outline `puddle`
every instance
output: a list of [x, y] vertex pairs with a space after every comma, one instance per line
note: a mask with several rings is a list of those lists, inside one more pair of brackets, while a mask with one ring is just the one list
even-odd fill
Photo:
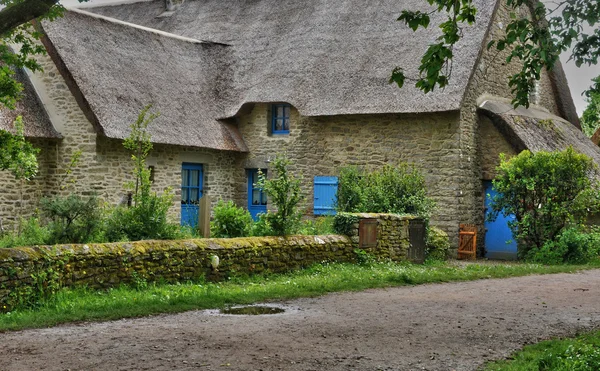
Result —
[[270, 306], [236, 306], [238, 307], [233, 307], [219, 310], [221, 314], [234, 315], [264, 315], [279, 314], [285, 312], [285, 309], [280, 307]]

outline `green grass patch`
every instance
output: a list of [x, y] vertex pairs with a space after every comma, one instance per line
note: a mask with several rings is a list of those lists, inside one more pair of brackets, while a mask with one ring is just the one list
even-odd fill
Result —
[[510, 360], [497, 361], [487, 364], [484, 371], [555, 371], [597, 371], [600, 367], [600, 330], [573, 338], [565, 339], [550, 340], [527, 346], [522, 350], [514, 354]]
[[35, 309], [19, 310], [0, 315], [0, 331], [47, 327], [69, 322], [110, 320], [122, 318], [143, 316], [162, 313], [172, 313], [198, 309], [222, 308], [231, 305], [317, 296], [332, 292], [360, 290], [395, 286], [520, 276], [531, 274], [541, 274], [569, 272], [597, 267], [589, 265], [583, 266], [545, 266], [533, 264], [469, 264], [463, 265], [444, 263], [423, 265], [401, 264], [388, 262], [359, 265], [333, 263], [316, 265], [308, 269], [290, 274], [234, 278], [222, 283], [192, 282], [177, 284], [158, 284], [137, 280], [134, 285], [99, 291], [87, 289], [63, 289], [55, 296]]

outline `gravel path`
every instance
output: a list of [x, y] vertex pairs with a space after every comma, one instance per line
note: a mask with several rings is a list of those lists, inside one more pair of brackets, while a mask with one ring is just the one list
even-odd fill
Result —
[[578, 331], [596, 328], [600, 323], [600, 269], [576, 274], [563, 274], [372, 290], [356, 293], [340, 293], [317, 298], [296, 300], [280, 303], [289, 309], [284, 313], [264, 316], [227, 316], [208, 311], [200, 311], [119, 321], [65, 326], [0, 334], [0, 370], [186, 370], [437, 370], [475, 370], [487, 360], [503, 358], [526, 344], [550, 337], [572, 335]]

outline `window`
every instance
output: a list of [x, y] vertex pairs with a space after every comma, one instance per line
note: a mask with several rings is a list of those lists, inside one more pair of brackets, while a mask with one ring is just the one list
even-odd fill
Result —
[[[253, 219], [256, 220], [258, 219], [258, 214], [267, 212], [267, 194], [263, 190], [257, 186], [258, 180], [258, 169], [248, 169], [248, 209], [250, 212]], [[262, 173], [266, 176], [267, 169], [261, 169]]]
[[288, 104], [274, 104], [272, 107], [272, 134], [289, 134], [290, 120], [290, 114], [291, 106]]

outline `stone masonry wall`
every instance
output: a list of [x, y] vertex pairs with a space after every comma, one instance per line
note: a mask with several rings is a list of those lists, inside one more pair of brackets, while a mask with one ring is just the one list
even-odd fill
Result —
[[[0, 312], [11, 309], [18, 297], [37, 285], [47, 285], [52, 272], [57, 272], [57, 281], [66, 286], [86, 286], [96, 288], [106, 288], [140, 279], [151, 281], [162, 280], [173, 282], [198, 279], [204, 277], [213, 280], [221, 280], [233, 274], [277, 273], [300, 269], [322, 261], [337, 262], [351, 262], [356, 260], [355, 249], [359, 247], [357, 232], [351, 237], [334, 235], [320, 236], [259, 237], [224, 239], [206, 239], [175, 241], [144, 241], [125, 243], [43, 246], [0, 249]], [[364, 250], [378, 258], [399, 261], [406, 260], [409, 243], [408, 222], [414, 218], [383, 214], [358, 214], [362, 218], [378, 218], [378, 246]], [[216, 270], [211, 264], [214, 255], [220, 259]]]
[[[303, 188], [307, 198], [302, 206], [307, 215], [313, 215], [313, 180], [315, 176], [338, 176], [341, 168], [350, 164], [368, 169], [378, 169], [386, 164], [413, 163], [424, 175], [428, 193], [439, 205], [432, 218], [432, 223], [448, 232], [458, 234], [457, 197], [459, 186], [458, 162], [459, 158], [458, 115], [454, 113], [399, 115], [368, 115], [305, 117], [292, 107], [289, 135], [273, 135], [269, 133], [270, 120], [268, 104], [256, 104], [249, 114], [240, 118], [238, 126], [251, 152], [241, 157], [240, 169], [266, 168], [277, 153], [285, 153], [295, 164], [292, 169], [294, 173], [303, 175]], [[238, 191], [243, 200], [247, 195], [246, 182], [240, 181]], [[240, 177], [244, 176], [243, 170], [238, 170]]]
[[[481, 123], [477, 113], [478, 99], [487, 96], [493, 96], [512, 99], [513, 95], [508, 84], [509, 76], [519, 71], [520, 67], [518, 61], [514, 60], [509, 64], [505, 63], [509, 50], [498, 53], [494, 48], [488, 50], [484, 47], [492, 40], [498, 40], [503, 34], [503, 30], [510, 21], [510, 12], [505, 3], [500, 2], [489, 33], [483, 43], [483, 53], [467, 88], [460, 114], [460, 128], [459, 132], [460, 152], [459, 156], [461, 165], [459, 179], [460, 188], [458, 192], [460, 205], [457, 211], [460, 223], [475, 224], [479, 226], [479, 236], [478, 240], [481, 249], [484, 239], [484, 193], [482, 180], [490, 176], [490, 161], [491, 151], [501, 150], [509, 153], [506, 143], [496, 143], [490, 150], [490, 138], [499, 139], [499, 133], [492, 133], [492, 129]], [[539, 84], [538, 97], [532, 102], [544, 107], [554, 114], [559, 115], [555, 94], [548, 73], [544, 70]], [[520, 10], [525, 16], [530, 14], [528, 8], [524, 7]], [[451, 241], [455, 240], [455, 234], [450, 234]]]
[[[349, 236], [354, 244], [358, 247], [365, 250], [368, 254], [396, 261], [406, 260], [408, 255], [408, 249], [410, 248], [409, 227], [411, 220], [416, 219], [414, 216], [390, 214], [358, 213], [354, 214], [359, 218], [359, 222], [355, 223]], [[359, 224], [361, 219], [375, 219], [377, 222], [377, 243], [376, 247], [361, 247], [359, 244]]]
[[481, 167], [482, 180], [493, 180], [496, 175], [496, 168], [500, 163], [500, 154], [502, 153], [509, 157], [511, 157], [517, 154], [515, 150], [511, 145], [498, 130], [488, 117], [479, 115], [479, 129], [480, 145], [478, 148]]

